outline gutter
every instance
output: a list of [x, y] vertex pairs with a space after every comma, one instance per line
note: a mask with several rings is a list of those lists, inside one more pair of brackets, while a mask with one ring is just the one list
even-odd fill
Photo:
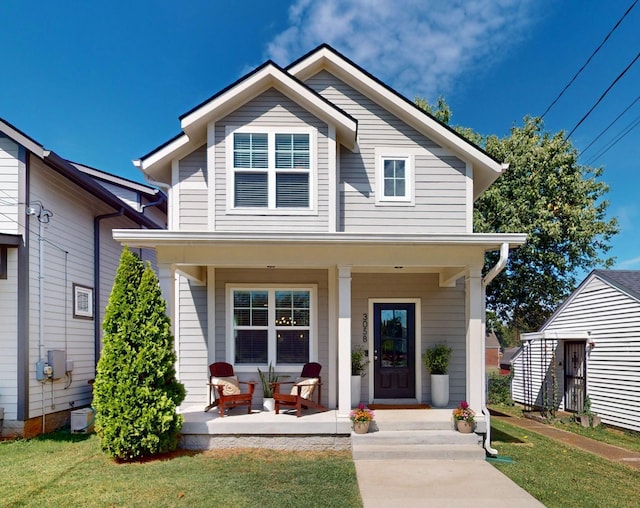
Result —
[[118, 217], [125, 214], [125, 207], [120, 207], [119, 211], [111, 213], [100, 215], [94, 217], [94, 303], [94, 374], [97, 373], [97, 366], [101, 351], [100, 344], [100, 328], [101, 324], [100, 317], [100, 310], [101, 306], [100, 297], [100, 268], [101, 264], [100, 257], [100, 224], [102, 220]]
[[[486, 304], [486, 288], [498, 274], [502, 272], [506, 266], [509, 254], [509, 243], [505, 242], [501, 244], [499, 261], [494, 266], [485, 276], [482, 281], [482, 296], [483, 308]], [[485, 402], [482, 406], [481, 411], [485, 417], [486, 427], [486, 436], [484, 442], [484, 447], [487, 453], [494, 457], [498, 455], [498, 450], [491, 447], [491, 422], [490, 413], [486, 405], [486, 391], [485, 393]], [[486, 346], [485, 341], [486, 333], [486, 329], [483, 329], [482, 338], [482, 351], [484, 351]], [[483, 378], [486, 378], [485, 364], [483, 363], [482, 369], [483, 373]]]

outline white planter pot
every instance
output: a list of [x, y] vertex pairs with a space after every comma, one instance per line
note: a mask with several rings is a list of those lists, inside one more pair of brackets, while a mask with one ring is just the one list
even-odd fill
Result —
[[351, 407], [354, 408], [358, 406], [360, 402], [361, 398], [361, 383], [362, 377], [358, 375], [359, 376], [351, 376]]
[[263, 401], [263, 410], [267, 412], [269, 412], [274, 411], [275, 407], [275, 399], [273, 398], [264, 398]]
[[431, 402], [434, 407], [446, 407], [449, 402], [449, 375], [435, 375], [431, 374]]

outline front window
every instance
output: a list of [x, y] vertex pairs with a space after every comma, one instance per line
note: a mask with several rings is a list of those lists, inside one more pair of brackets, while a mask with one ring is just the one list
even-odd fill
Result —
[[230, 344], [233, 350], [233, 364], [240, 365], [300, 365], [309, 362], [312, 356], [313, 323], [312, 310], [314, 290], [307, 288], [236, 288], [230, 290], [230, 299], [232, 303], [231, 335], [234, 343]]
[[242, 129], [234, 130], [228, 138], [232, 148], [232, 166], [233, 190], [232, 207], [237, 210], [257, 208], [274, 209], [311, 209], [311, 179], [312, 167], [311, 132], [284, 132], [249, 130]]

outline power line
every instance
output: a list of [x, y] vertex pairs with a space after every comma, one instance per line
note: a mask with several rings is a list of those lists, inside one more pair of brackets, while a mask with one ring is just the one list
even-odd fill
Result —
[[603, 130], [581, 151], [580, 156], [584, 155], [584, 154], [600, 137], [606, 133], [608, 129], [612, 127], [627, 111], [640, 100], [640, 95], [630, 104]]
[[595, 155], [589, 160], [588, 165], [591, 165], [597, 160], [605, 154], [619, 142], [634, 129], [640, 125], [640, 116], [638, 116], [626, 127], [604, 147]]
[[575, 131], [586, 119], [593, 111], [615, 85], [626, 73], [640, 57], [640, 53], [639, 52], [631, 62], [615, 79], [603, 93], [595, 103], [567, 135], [565, 139], [566, 142]]
[[635, 0], [628, 8], [624, 14], [607, 34], [600, 44], [592, 53], [587, 60], [563, 89], [547, 108], [541, 116], [542, 119], [562, 96], [565, 92], [573, 83], [607, 41], [612, 34], [619, 26], [623, 20], [630, 12], [639, 0]]

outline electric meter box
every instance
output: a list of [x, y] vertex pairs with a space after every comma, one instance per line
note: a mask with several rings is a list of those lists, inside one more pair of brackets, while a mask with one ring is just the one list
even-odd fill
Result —
[[59, 379], [64, 377], [66, 372], [66, 364], [65, 351], [61, 350], [48, 350], [48, 365], [52, 367], [52, 379]]
[[71, 420], [70, 425], [72, 433], [88, 433], [93, 431], [94, 412], [89, 408], [80, 409], [71, 411]]

